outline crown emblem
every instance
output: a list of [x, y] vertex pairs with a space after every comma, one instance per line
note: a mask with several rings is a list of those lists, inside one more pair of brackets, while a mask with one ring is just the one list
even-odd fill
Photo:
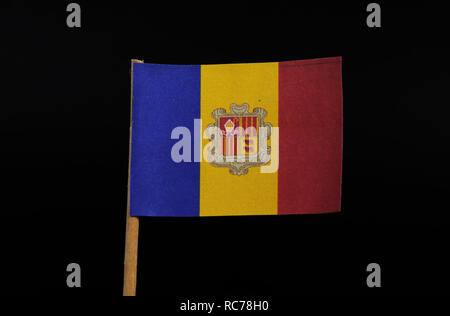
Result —
[[231, 104], [229, 114], [225, 109], [221, 108], [216, 109], [211, 113], [216, 122], [207, 126], [206, 133], [212, 144], [207, 161], [216, 167], [225, 167], [229, 168], [229, 172], [234, 175], [244, 175], [248, 173], [248, 168], [264, 165], [270, 161], [270, 148], [267, 144], [272, 131], [272, 124], [263, 121], [268, 112], [265, 109], [258, 107], [249, 112], [249, 105], [245, 103], [241, 105]]

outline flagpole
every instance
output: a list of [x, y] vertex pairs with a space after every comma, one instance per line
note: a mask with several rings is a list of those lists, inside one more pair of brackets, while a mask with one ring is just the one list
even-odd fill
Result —
[[123, 296], [136, 296], [137, 265], [137, 257], [138, 243], [139, 221], [137, 217], [132, 217], [127, 214], [126, 237], [125, 259], [124, 272], [124, 279]]
[[131, 150], [132, 128], [131, 130], [132, 115], [131, 106], [132, 108], [133, 70], [133, 63], [142, 63], [143, 61], [133, 59], [131, 62], [131, 89], [130, 120], [130, 128], [129, 151], [128, 179], [127, 198], [126, 234], [125, 247], [124, 276], [123, 296], [136, 296], [137, 267], [139, 221], [138, 217], [130, 216], [130, 176], [131, 154]]

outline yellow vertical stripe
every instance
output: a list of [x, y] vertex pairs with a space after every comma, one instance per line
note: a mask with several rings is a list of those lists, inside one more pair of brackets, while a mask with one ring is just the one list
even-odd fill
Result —
[[[256, 107], [263, 107], [268, 113], [264, 121], [269, 122], [274, 126], [278, 126], [278, 63], [255, 63], [251, 64], [205, 65], [201, 65], [201, 116], [204, 126], [215, 122], [211, 114], [215, 108], [224, 108], [229, 112], [231, 103], [241, 104], [246, 103], [250, 106], [250, 113]], [[230, 174], [229, 169], [224, 167], [215, 167], [203, 160], [200, 165], [200, 216], [249, 215], [277, 214], [277, 185], [278, 173], [260, 173], [260, 167], [249, 168], [248, 174], [239, 176]], [[203, 148], [209, 140], [203, 139]]]
[[240, 119], [240, 124], [239, 122], [240, 129], [241, 133], [240, 131], [240, 136], [244, 135], [243, 131], [242, 118], [241, 116]]

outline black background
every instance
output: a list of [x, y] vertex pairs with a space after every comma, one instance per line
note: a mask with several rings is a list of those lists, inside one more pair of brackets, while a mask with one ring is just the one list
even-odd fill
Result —
[[[344, 142], [342, 213], [320, 215], [177, 219], [141, 218], [137, 295], [163, 296], [152, 301], [174, 311], [183, 299], [202, 301], [217, 299], [269, 299], [275, 309], [302, 301], [304, 295], [448, 294], [449, 193], [448, 98], [448, 49], [444, 10], [437, 4], [381, 3], [383, 26], [379, 29], [366, 27], [367, 2], [355, 3], [297, 2], [295, 6], [277, 3], [253, 5], [225, 2], [215, 6], [171, 3], [104, 2], [95, 4], [81, 1], [81, 29], [66, 27], [66, 1], [55, 4], [13, 2], [1, 5], [1, 46], [2, 74], [0, 130], [2, 285], [11, 294], [50, 295], [122, 295], [127, 186], [130, 86], [130, 60], [134, 58], [154, 63], [194, 64], [277, 61], [336, 56], [343, 57]], [[82, 288], [66, 288], [66, 265], [72, 262], [80, 263], [82, 271]], [[380, 263], [382, 271], [382, 288], [366, 287], [366, 266], [372, 262]]]

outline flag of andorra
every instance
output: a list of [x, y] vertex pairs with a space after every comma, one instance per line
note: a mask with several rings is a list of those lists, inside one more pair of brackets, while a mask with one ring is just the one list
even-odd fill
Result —
[[300, 214], [334, 212], [340, 212], [342, 156], [342, 88], [341, 57], [279, 62], [200, 65], [169, 65], [144, 63], [132, 60], [132, 109], [129, 184], [129, 204], [131, 216], [211, 216]]

